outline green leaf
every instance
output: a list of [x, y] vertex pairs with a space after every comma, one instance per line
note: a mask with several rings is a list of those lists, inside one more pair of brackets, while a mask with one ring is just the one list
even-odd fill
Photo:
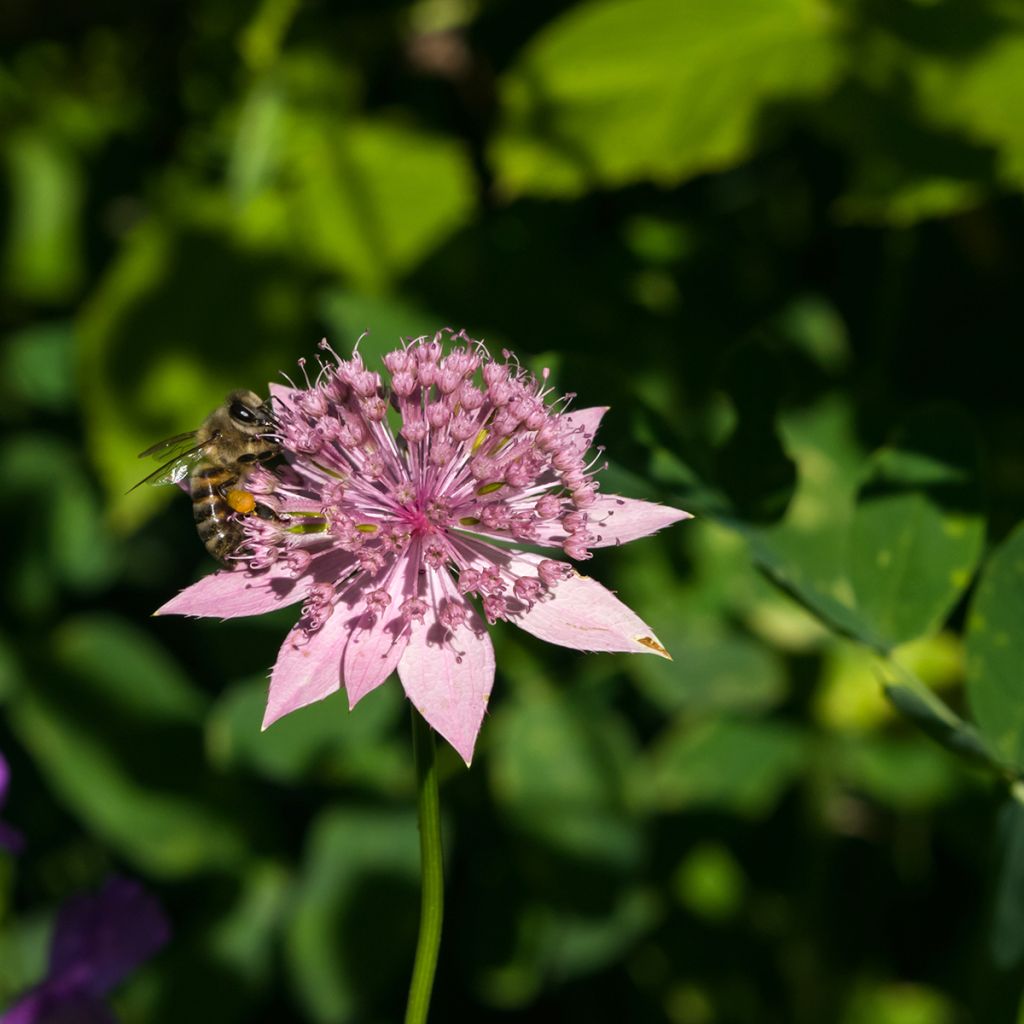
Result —
[[786, 693], [786, 681], [780, 660], [771, 649], [741, 635], [705, 629], [682, 630], [677, 636], [656, 625], [657, 634], [672, 654], [673, 663], [660, 659], [632, 659], [627, 666], [644, 694], [667, 712], [687, 711], [703, 713], [727, 710], [736, 711], [758, 711], [778, 703]]
[[7, 137], [3, 154], [6, 160], [11, 201], [4, 256], [4, 277], [9, 288], [16, 294], [30, 300], [57, 301], [68, 298], [77, 288], [83, 275], [81, 237], [82, 180], [77, 160], [68, 147], [55, 138], [33, 129], [24, 129]]
[[819, 96], [831, 87], [840, 65], [827, 7], [813, 0], [602, 0], [577, 5], [545, 27], [499, 83], [504, 117], [491, 153], [502, 189], [511, 193], [570, 196], [595, 187], [613, 187], [648, 179], [668, 186], [700, 173], [728, 168], [745, 158], [756, 143], [759, 114], [768, 102]]
[[573, 702], [548, 690], [530, 688], [519, 692], [515, 701], [505, 703], [488, 724], [491, 784], [496, 802], [521, 830], [553, 848], [582, 859], [626, 866], [636, 863], [643, 848], [639, 822], [626, 808], [626, 775], [632, 742], [619, 719], [583, 700]]
[[412, 813], [339, 807], [322, 813], [313, 827], [287, 931], [285, 952], [292, 979], [312, 1021], [334, 1024], [372, 1019], [367, 1007], [383, 1000], [387, 1006], [400, 1002], [392, 994], [405, 991], [413, 950], [418, 908], [416, 885], [419, 859], [417, 829]]
[[73, 356], [73, 337], [70, 323], [62, 320], [35, 324], [8, 336], [0, 361], [0, 387], [9, 400], [52, 412], [63, 411], [69, 407], [74, 397]]
[[[128, 729], [117, 743], [89, 728], [80, 712], [57, 706], [57, 702], [24, 690], [9, 706], [10, 720], [21, 742], [30, 752], [53, 791], [97, 835], [141, 871], [164, 877], [183, 877], [199, 871], [232, 866], [243, 856], [244, 846], [237, 826], [221, 809], [146, 779], [132, 766], [132, 743], [143, 746], [147, 755], [155, 751], [197, 757], [196, 749], [174, 750], [171, 735], [163, 728], [159, 745], [138, 729]], [[190, 767], [184, 763], [173, 767], [186, 786]], [[202, 792], [201, 784], [195, 783], [196, 791]]]
[[995, 37], [989, 45], [972, 54], [945, 60], [920, 57], [905, 63], [917, 85], [919, 109], [938, 126], [957, 129], [972, 143], [995, 148], [997, 174], [1004, 182], [1019, 188], [1024, 187], [1024, 125], [1016, 113], [1024, 104], [1024, 31], [1004, 31]]
[[78, 320], [79, 351], [88, 446], [110, 495], [112, 517], [120, 527], [136, 524], [178, 489], [145, 487], [125, 493], [155, 466], [136, 458], [139, 452], [161, 438], [197, 427], [231, 388], [249, 387], [260, 392], [285, 369], [291, 369], [291, 358], [312, 347], [301, 341], [311, 310], [311, 288], [292, 266], [274, 257], [246, 252], [215, 231], [188, 228], [175, 233], [158, 221], [149, 221], [129, 236], [121, 252]]
[[659, 739], [651, 753], [651, 792], [648, 799], [659, 811], [675, 812], [686, 807], [711, 807], [748, 817], [762, 817], [769, 812], [806, 764], [808, 755], [807, 737], [799, 728], [782, 722], [720, 719], [695, 726], [675, 728]]
[[893, 441], [876, 455], [871, 476], [861, 490], [851, 525], [846, 561], [858, 611], [892, 646], [938, 630], [971, 580], [982, 550], [985, 523], [978, 508], [978, 452], [972, 424], [950, 409], [934, 409], [911, 418]]
[[1024, 524], [1021, 524], [992, 555], [985, 567], [970, 609], [967, 626], [967, 690], [972, 712], [982, 734], [1017, 773], [1024, 769], [1024, 629]]
[[1000, 814], [996, 842], [998, 857], [993, 905], [994, 910], [989, 941], [990, 954], [997, 969], [1007, 971], [1021, 966], [1024, 961], [1024, 806], [1018, 797], [1007, 801]]
[[109, 708], [116, 708], [154, 722], [196, 724], [201, 721], [207, 705], [206, 697], [196, 688], [169, 654], [146, 632], [127, 620], [105, 613], [89, 613], [65, 619], [55, 632], [53, 639], [53, 655], [61, 670], [88, 688], [90, 698]]
[[405, 744], [396, 744], [391, 737], [402, 705], [400, 688], [393, 685], [382, 686], [362, 700], [356, 710], [349, 711], [342, 693], [287, 715], [264, 733], [260, 728], [268, 694], [265, 677], [241, 683], [227, 689], [214, 707], [207, 721], [207, 745], [213, 762], [225, 769], [245, 768], [261, 776], [279, 782], [296, 782], [316, 774], [350, 782], [358, 779], [371, 786], [393, 792], [409, 786], [410, 770]]

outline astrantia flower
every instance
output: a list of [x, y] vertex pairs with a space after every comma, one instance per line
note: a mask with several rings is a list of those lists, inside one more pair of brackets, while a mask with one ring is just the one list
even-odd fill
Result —
[[264, 728], [282, 716], [345, 687], [351, 707], [396, 670], [407, 695], [424, 717], [469, 763], [494, 680], [494, 653], [483, 621], [506, 620], [544, 640], [579, 650], [668, 654], [649, 627], [609, 591], [567, 563], [590, 558], [590, 549], [631, 541], [687, 517], [688, 513], [652, 503], [600, 494], [589, 449], [605, 408], [567, 411], [568, 401], [525, 372], [507, 352], [501, 362], [463, 333], [444, 332], [410, 342], [383, 357], [385, 374], [365, 365], [357, 352], [349, 361], [333, 356], [307, 388], [272, 387], [285, 465], [256, 469], [245, 481], [258, 500], [257, 513], [244, 519], [246, 540], [236, 553], [238, 567], [203, 579], [163, 606], [158, 612], [217, 617], [249, 616], [303, 601], [301, 619], [288, 635], [273, 669]]
[[[0, 821], [0, 847], [12, 852], [19, 852], [24, 844], [20, 833], [2, 821]], [[0, 810], [4, 805], [9, 784], [9, 766], [1, 753], [0, 755]]]
[[46, 979], [0, 1017], [0, 1024], [116, 1024], [116, 1019], [105, 1002], [106, 995], [126, 977], [165, 944], [169, 936], [168, 924], [158, 903], [137, 882], [118, 878], [110, 881], [96, 894], [77, 898], [63, 907], [58, 917], [51, 945], [50, 961]]

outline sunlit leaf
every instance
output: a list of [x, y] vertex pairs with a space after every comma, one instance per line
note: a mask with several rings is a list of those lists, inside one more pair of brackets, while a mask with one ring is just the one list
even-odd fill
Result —
[[970, 581], [982, 549], [984, 522], [979, 509], [977, 449], [971, 424], [951, 410], [938, 410], [912, 418], [893, 442], [876, 455], [871, 476], [861, 490], [851, 525], [846, 557], [857, 609], [889, 643], [899, 643], [938, 629]]
[[501, 81], [504, 120], [491, 152], [502, 187], [513, 194], [574, 195], [590, 188], [616, 186], [647, 179], [671, 185], [699, 173], [725, 168], [746, 157], [757, 138], [758, 115], [769, 101], [818, 96], [830, 87], [840, 66], [827, 7], [813, 0], [728, 0], [600, 0], [575, 6], [542, 30]]
[[967, 630], [967, 687], [972, 711], [982, 733], [1003, 758], [1020, 771], [1024, 764], [1024, 627], [1024, 527], [1019, 527], [994, 553], [984, 569], [970, 611]]

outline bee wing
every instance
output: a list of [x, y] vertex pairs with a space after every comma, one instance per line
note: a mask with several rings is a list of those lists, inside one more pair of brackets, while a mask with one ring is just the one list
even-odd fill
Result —
[[179, 447], [183, 448], [188, 444], [194, 444], [196, 437], [196, 431], [189, 431], [162, 440], [151, 446], [139, 454], [139, 458], [162, 456]]
[[[131, 487], [128, 493], [147, 483], [154, 485], [177, 484], [187, 477], [192, 467], [203, 458], [209, 442], [203, 442], [183, 451], [178, 452], [151, 473]], [[194, 433], [182, 436], [177, 442], [180, 446], [186, 439], [194, 441], [195, 437]], [[154, 453], [159, 449], [159, 445], [147, 451]], [[162, 445], [167, 445], [175, 439], [169, 439]], [[174, 447], [170, 444], [168, 450]]]

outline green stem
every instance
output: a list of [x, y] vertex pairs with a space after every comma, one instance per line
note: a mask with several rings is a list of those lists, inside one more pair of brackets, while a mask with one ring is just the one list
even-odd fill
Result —
[[417, 807], [420, 836], [422, 887], [420, 929], [404, 1024], [426, 1024], [438, 957], [443, 917], [443, 867], [435, 741], [433, 731], [416, 710], [412, 707], [413, 743], [417, 782]]

